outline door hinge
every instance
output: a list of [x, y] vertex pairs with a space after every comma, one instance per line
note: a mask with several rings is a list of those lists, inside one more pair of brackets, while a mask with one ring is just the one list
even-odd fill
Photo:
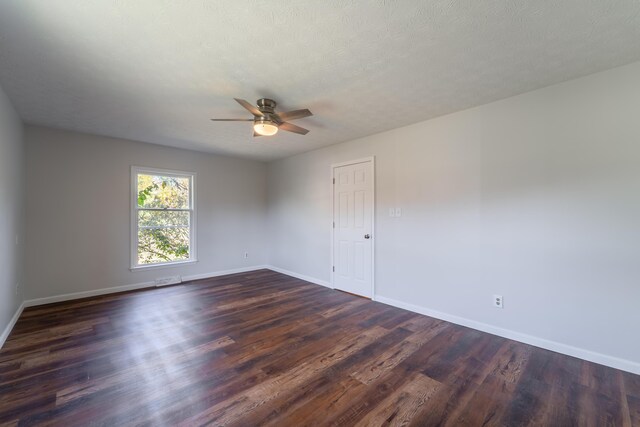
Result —
[[332, 179], [333, 184], [335, 184], [335, 178]]
[[333, 222], [333, 228], [335, 228], [335, 222]]
[[335, 266], [333, 266], [332, 269], [333, 272], [335, 272]]

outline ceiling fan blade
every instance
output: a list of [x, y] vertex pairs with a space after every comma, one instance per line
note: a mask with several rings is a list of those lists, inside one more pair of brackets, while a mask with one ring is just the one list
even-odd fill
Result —
[[255, 106], [248, 102], [248, 101], [236, 98], [234, 98], [237, 102], [250, 112], [255, 116], [258, 117], [263, 117], [263, 113]]
[[287, 131], [303, 135], [305, 135], [310, 131], [306, 129], [287, 122], [284, 122], [278, 126], [278, 128]]
[[276, 116], [282, 121], [293, 120], [311, 116], [313, 115], [310, 110], [306, 109], [301, 109], [299, 110], [295, 110], [287, 112], [277, 113]]
[[254, 119], [209, 119], [212, 121], [254, 121]]

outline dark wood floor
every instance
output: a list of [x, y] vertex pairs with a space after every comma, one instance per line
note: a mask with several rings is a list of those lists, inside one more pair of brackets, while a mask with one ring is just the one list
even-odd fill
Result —
[[24, 312], [0, 354], [0, 425], [91, 425], [235, 425], [239, 426], [368, 425], [456, 425], [640, 426], [640, 377], [327, 289], [267, 270], [193, 282], [178, 286], [119, 294], [31, 308]]

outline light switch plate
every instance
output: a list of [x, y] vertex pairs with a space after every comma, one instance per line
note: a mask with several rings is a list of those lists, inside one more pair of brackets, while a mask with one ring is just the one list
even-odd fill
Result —
[[394, 208], [390, 208], [389, 211], [389, 216], [391, 217], [395, 217], [395, 210]]
[[395, 208], [395, 217], [401, 217], [401, 208]]

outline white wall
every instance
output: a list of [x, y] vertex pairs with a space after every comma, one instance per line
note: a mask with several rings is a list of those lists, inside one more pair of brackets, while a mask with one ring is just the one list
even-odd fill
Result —
[[[281, 160], [269, 164], [268, 211], [270, 235], [270, 265], [330, 282], [331, 201], [330, 164], [375, 155], [376, 159], [376, 295], [384, 301], [413, 306], [470, 324], [484, 325], [486, 330], [512, 330], [511, 336], [529, 336], [578, 348], [583, 356], [592, 351], [610, 360], [623, 359], [617, 366], [637, 370], [640, 365], [640, 175], [640, 63], [634, 64], [450, 115]], [[504, 310], [492, 308], [492, 294], [504, 295]], [[389, 218], [389, 207], [402, 207], [402, 218]]]
[[[24, 288], [22, 278], [24, 235], [24, 188], [25, 166], [22, 123], [4, 92], [0, 87], [0, 347], [4, 339], [4, 333], [14, 315], [22, 302], [22, 289]], [[19, 282], [20, 285], [16, 294], [16, 286]], [[16, 245], [16, 236], [19, 241]]]
[[[144, 143], [37, 127], [27, 126], [25, 136], [27, 147], [27, 223], [26, 300], [134, 284], [174, 275], [195, 275], [265, 264], [266, 165], [260, 162], [223, 157]], [[130, 272], [130, 165], [145, 166], [197, 172], [196, 183], [198, 264]], [[245, 250], [249, 252], [249, 259], [243, 259]]]

